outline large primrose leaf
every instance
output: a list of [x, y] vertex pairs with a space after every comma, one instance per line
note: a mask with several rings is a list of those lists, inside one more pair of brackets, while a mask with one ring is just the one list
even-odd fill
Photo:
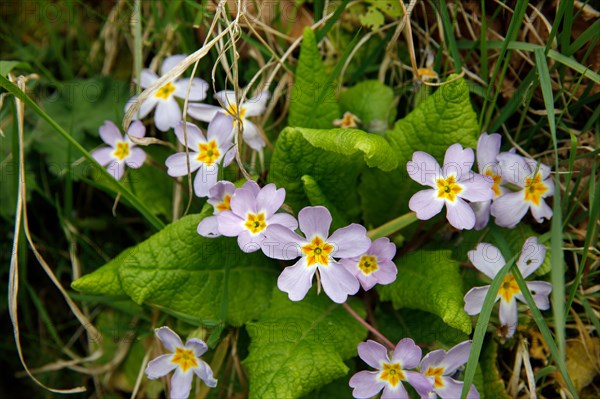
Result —
[[389, 129], [389, 123], [392, 123], [396, 115], [396, 109], [397, 101], [391, 88], [376, 80], [364, 81], [341, 93], [340, 98], [340, 107], [343, 112], [348, 111], [357, 116], [361, 121], [361, 125], [366, 131], [378, 133], [383, 133]]
[[467, 334], [471, 333], [472, 328], [470, 318], [464, 310], [462, 279], [460, 274], [458, 262], [450, 258], [451, 251], [447, 250], [430, 251], [420, 250], [408, 254], [397, 260], [398, 274], [397, 278], [392, 284], [377, 287], [382, 300], [391, 300], [396, 309], [403, 308], [418, 309], [438, 315], [448, 325]]
[[[339, 305], [334, 303], [325, 294], [317, 295], [313, 289], [301, 302], [291, 302], [286, 295], [275, 288], [270, 308], [264, 312], [259, 321], [246, 325], [251, 339], [248, 356], [243, 362], [248, 370], [250, 378], [250, 398], [282, 398], [291, 399], [298, 398], [348, 373], [348, 369], [343, 360], [356, 356], [357, 345], [366, 338], [367, 331]], [[364, 313], [364, 309], [359, 309], [359, 313]]]
[[398, 169], [390, 172], [384, 172], [373, 169], [366, 170], [362, 177], [359, 190], [362, 201], [365, 222], [370, 226], [377, 226], [408, 211], [408, 202], [411, 196], [422, 187], [410, 179], [406, 171], [406, 164], [412, 157], [413, 151], [424, 151], [429, 153], [442, 163], [446, 149], [455, 142], [467, 147], [475, 148], [479, 134], [477, 119], [470, 104], [468, 87], [464, 80], [459, 79], [441, 87], [417, 106], [413, 111], [404, 118], [397, 121], [393, 129], [385, 134], [398, 159]]
[[313, 128], [328, 128], [333, 127], [333, 122], [339, 115], [339, 109], [335, 93], [335, 82], [331, 81], [325, 70], [317, 44], [314, 32], [307, 27], [305, 30], [291, 95], [288, 123], [291, 126]]
[[165, 311], [195, 322], [207, 323], [224, 322], [237, 326], [257, 318], [267, 308], [279, 269], [273, 261], [259, 253], [245, 254], [240, 251], [235, 239], [222, 237], [210, 239], [199, 236], [195, 230], [203, 215], [190, 215], [175, 222], [136, 246], [126, 250], [100, 269], [75, 281], [73, 286], [76, 290], [91, 294], [118, 295], [126, 294], [138, 304], [144, 303], [161, 308]]

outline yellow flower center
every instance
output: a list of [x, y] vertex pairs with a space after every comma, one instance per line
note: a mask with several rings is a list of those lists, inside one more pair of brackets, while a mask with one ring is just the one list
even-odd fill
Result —
[[248, 214], [247, 219], [244, 225], [252, 234], [257, 234], [266, 228], [267, 224], [265, 220], [265, 214], [262, 212], [258, 214]]
[[172, 94], [175, 90], [175, 86], [171, 83], [169, 82], [157, 90], [155, 97], [160, 99], [167, 100]]
[[513, 296], [518, 294], [521, 292], [515, 279], [512, 274], [507, 274], [504, 278], [499, 290], [498, 295], [503, 298], [506, 302], [510, 302], [512, 300]]
[[[228, 105], [226, 112], [234, 118], [234, 127], [237, 122], [238, 112], [238, 108], [236, 104], [232, 103]], [[239, 119], [242, 120], [245, 118], [246, 111], [246, 107], [241, 107], [239, 110]]]
[[440, 367], [436, 368], [432, 367], [429, 367], [425, 373], [425, 376], [430, 377], [434, 377], [434, 387], [439, 389], [443, 387], [444, 386], [443, 382], [442, 377], [444, 370], [444, 368]]
[[221, 212], [227, 210], [231, 210], [230, 202], [231, 200], [231, 195], [227, 194], [226, 196], [225, 194], [223, 201], [220, 203], [215, 206], [217, 207], [215, 207], [218, 212]]
[[358, 266], [361, 271], [366, 275], [368, 275], [378, 270], [379, 268], [377, 262], [377, 258], [374, 256], [367, 255], [363, 255], [360, 260]]
[[341, 119], [337, 119], [334, 121], [334, 125], [343, 128], [354, 128], [358, 127], [356, 122], [360, 122], [359, 118], [355, 115], [350, 112], [346, 111]]
[[383, 363], [383, 369], [379, 376], [380, 379], [389, 383], [392, 387], [396, 387], [400, 380], [404, 380], [405, 376], [403, 372], [400, 367], [400, 363], [391, 364]]
[[328, 243], [323, 241], [319, 236], [315, 236], [309, 244], [303, 246], [302, 249], [303, 253], [307, 255], [307, 268], [316, 264], [320, 264], [326, 267], [329, 263], [329, 254], [334, 250], [334, 246]]
[[446, 199], [453, 203], [456, 199], [456, 196], [463, 191], [463, 187], [456, 182], [455, 176], [452, 175], [445, 179], [441, 178], [437, 179], [436, 181], [438, 189], [438, 198]]
[[213, 140], [209, 142], [204, 144], [199, 144], [199, 153], [197, 157], [198, 161], [202, 162], [208, 166], [212, 165], [216, 161], [217, 161], [220, 156], [220, 152], [217, 145], [216, 141]]
[[195, 355], [191, 349], [177, 348], [176, 347], [176, 351], [171, 360], [171, 362], [177, 365], [181, 368], [184, 373], [189, 369], [194, 367], [198, 367], [198, 363]]
[[130, 147], [128, 142], [118, 141], [116, 144], [116, 148], [113, 154], [119, 161], [121, 161], [126, 158], [130, 155]]
[[428, 68], [418, 68], [417, 71], [418, 76], [424, 81], [427, 81], [438, 78], [438, 74], [433, 70]]
[[540, 205], [541, 197], [547, 190], [548, 192], [548, 187], [543, 183], [541, 174], [537, 173], [534, 178], [525, 178], [525, 185], [524, 196], [526, 201], [529, 201], [538, 206]]
[[491, 177], [493, 180], [493, 184], [492, 189], [494, 192], [494, 197], [499, 197], [501, 194], [500, 187], [500, 183], [502, 179], [503, 178], [499, 175], [494, 174], [490, 169], [485, 169], [487, 170], [483, 173], [487, 176]]

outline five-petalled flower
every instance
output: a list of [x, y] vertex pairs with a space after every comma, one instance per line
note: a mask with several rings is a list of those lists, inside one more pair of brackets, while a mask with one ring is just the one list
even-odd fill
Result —
[[502, 173], [503, 179], [521, 188], [520, 190], [506, 193], [499, 198], [495, 199], [491, 207], [491, 213], [494, 217], [497, 225], [511, 228], [516, 226], [526, 213], [529, 208], [539, 224], [545, 219], [551, 219], [553, 212], [543, 199], [554, 195], [554, 185], [550, 175], [551, 170], [548, 166], [512, 153], [502, 153], [497, 156]]
[[350, 387], [354, 388], [352, 395], [356, 398], [361, 399], [371, 398], [383, 389], [382, 399], [395, 398], [408, 399], [409, 397], [403, 382], [410, 384], [421, 396], [427, 397], [433, 388], [433, 382], [427, 377], [415, 371], [408, 371], [418, 366], [421, 359], [422, 351], [411, 338], [404, 338], [396, 346], [390, 357], [385, 347], [377, 342], [370, 340], [358, 344], [358, 353], [361, 359], [378, 371], [361, 371], [352, 376], [349, 382]]
[[131, 141], [128, 136], [140, 138], [145, 136], [145, 127], [140, 121], [134, 121], [129, 127], [126, 135], [122, 135], [116, 125], [110, 121], [106, 121], [99, 129], [99, 133], [102, 140], [110, 147], [102, 147], [90, 153], [101, 166], [106, 166], [108, 171], [111, 172], [116, 180], [120, 180], [124, 174], [125, 166], [136, 169], [142, 166], [146, 158], [146, 153]]
[[225, 90], [216, 93], [215, 96], [222, 107], [199, 103], [188, 103], [188, 114], [195, 119], [202, 121], [209, 122], [219, 113], [223, 113], [231, 116], [234, 120], [234, 128], [237, 134], [240, 122], [242, 124], [243, 136], [244, 141], [253, 149], [260, 152], [265, 145], [265, 141], [258, 127], [247, 118], [254, 116], [258, 116], [264, 113], [266, 108], [266, 103], [270, 97], [269, 91], [261, 91], [257, 96], [245, 101], [240, 100], [239, 105], [234, 91]]
[[175, 134], [180, 142], [189, 148], [188, 153], [182, 152], [171, 155], [166, 161], [167, 172], [170, 176], [177, 177], [186, 175], [199, 169], [193, 183], [195, 194], [200, 197], [208, 197], [210, 188], [216, 184], [218, 176], [218, 169], [221, 162], [225, 168], [232, 162], [235, 155], [235, 148], [231, 139], [232, 119], [225, 115], [217, 115], [208, 127], [206, 138], [198, 127], [191, 123], [185, 122], [185, 132], [183, 120], [175, 129]]
[[427, 220], [439, 213], [445, 203], [447, 210], [447, 218], [451, 225], [458, 229], [472, 229], [475, 224], [475, 215], [472, 209], [463, 199], [473, 202], [490, 200], [494, 194], [492, 188], [493, 182], [488, 178], [472, 172], [471, 168], [474, 162], [473, 150], [469, 148], [463, 149], [461, 145], [457, 143], [449, 147], [445, 154], [443, 170], [432, 156], [424, 152], [418, 151], [413, 153], [412, 161], [408, 161], [407, 168], [409, 176], [418, 183], [432, 187], [430, 189], [420, 191], [413, 195], [409, 201], [409, 208], [416, 213], [417, 217], [422, 220]]
[[210, 188], [207, 202], [213, 206], [213, 215], [204, 218], [199, 224], [197, 229], [197, 233], [205, 237], [217, 237], [221, 235], [218, 230], [218, 223], [216, 215], [227, 210], [231, 210], [231, 198], [236, 188], [230, 181], [220, 181]]
[[[517, 300], [525, 303], [524, 297], [513, 275], [509, 272], [505, 275], [495, 299], [496, 301], [500, 300], [500, 307], [499, 316], [501, 325], [507, 329], [506, 338], [513, 337], [518, 321], [518, 315]], [[501, 268], [505, 265], [505, 261], [499, 250], [493, 245], [486, 243], [479, 243], [475, 249], [468, 252], [468, 257], [476, 268], [490, 278], [494, 278]], [[529, 237], [524, 244], [516, 265], [525, 279], [539, 268], [545, 259], [546, 247], [538, 242], [536, 237]], [[475, 315], [481, 312], [484, 300], [490, 285], [472, 288], [465, 296], [465, 311], [470, 315]], [[551, 284], [547, 282], [535, 281], [525, 283], [532, 293], [534, 301], [537, 307], [543, 311], [550, 307], [548, 296], [552, 288]]]
[[383, 285], [392, 283], [396, 279], [397, 273], [397, 268], [392, 260], [396, 252], [396, 245], [390, 241], [387, 237], [382, 237], [372, 242], [368, 250], [363, 254], [357, 257], [343, 259], [339, 262], [344, 265], [359, 281], [362, 287], [365, 291], [371, 289], [374, 285], [378, 283]]
[[[157, 128], [162, 131], [166, 131], [177, 126], [182, 119], [182, 112], [179, 105], [174, 97], [184, 98], [187, 96], [190, 101], [201, 101], [205, 99], [208, 88], [208, 83], [199, 78], [193, 78], [188, 96], [188, 86], [190, 82], [190, 78], [183, 78], [172, 82], [168, 82], [164, 85], [153, 92], [140, 106], [137, 118], [142, 119], [146, 116], [156, 107], [154, 121]], [[151, 69], [143, 69], [141, 73], [140, 86], [145, 89], [152, 86], [159, 78]], [[174, 67], [185, 59], [187, 55], [175, 55], [165, 59], [161, 68], [161, 74], [165, 75]], [[137, 101], [137, 96], [135, 96], [128, 101], [125, 109], [126, 111]]]
[[[435, 350], [425, 355], [420, 365], [420, 373], [429, 378], [433, 385], [433, 391], [428, 397], [433, 399], [438, 396], [444, 399], [453, 399], [460, 398], [464, 383], [451, 377], [456, 371], [460, 367], [467, 362], [472, 342], [473, 341], [465, 341], [451, 348], [448, 352], [441, 350]], [[476, 387], [472, 385], [467, 395], [467, 399], [477, 399], [480, 397]]]
[[366, 228], [355, 223], [337, 230], [329, 236], [329, 231], [332, 220], [331, 214], [324, 206], [304, 207], [298, 214], [299, 228], [304, 233], [304, 237], [281, 225], [269, 225], [265, 232], [266, 239], [262, 243], [262, 251], [269, 257], [282, 260], [290, 260], [301, 257], [293, 266], [286, 267], [278, 279], [278, 288], [287, 293], [291, 301], [298, 301], [303, 299], [312, 285], [313, 276], [318, 270], [323, 289], [328, 296], [336, 303], [342, 303], [346, 301], [348, 295], [354, 295], [358, 290], [360, 285], [356, 277], [333, 258], [352, 258], [364, 254], [369, 248], [371, 241], [366, 235]]
[[160, 327], [155, 330], [156, 335], [163, 345], [170, 353], [162, 355], [149, 362], [145, 371], [149, 379], [157, 379], [163, 377], [175, 369], [175, 372], [171, 379], [171, 387], [170, 398], [175, 399], [179, 399], [188, 398], [192, 385], [193, 375], [195, 374], [208, 386], [212, 388], [216, 387], [217, 382], [209, 365], [199, 358], [206, 352], [208, 348], [205, 342], [199, 339], [194, 338], [188, 339], [185, 346], [177, 334], [167, 327]]
[[259, 250], [265, 237], [265, 231], [269, 225], [278, 225], [285, 229], [294, 230], [299, 226], [294, 217], [286, 213], [276, 213], [282, 205], [285, 199], [285, 188], [277, 189], [274, 184], [268, 184], [261, 189], [255, 181], [248, 181], [240, 188], [235, 190], [230, 199], [230, 209], [219, 212], [216, 216], [219, 234], [233, 238], [237, 236], [238, 244], [241, 250], [247, 253]]

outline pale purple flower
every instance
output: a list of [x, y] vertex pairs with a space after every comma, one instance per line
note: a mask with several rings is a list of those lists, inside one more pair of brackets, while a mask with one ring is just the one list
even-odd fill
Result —
[[385, 347], [375, 341], [369, 340], [358, 345], [358, 353], [361, 359], [378, 371], [361, 371], [353, 375], [348, 383], [353, 389], [353, 398], [364, 399], [371, 398], [382, 390], [381, 399], [409, 399], [408, 393], [403, 385], [403, 382], [411, 385], [419, 395], [426, 397], [433, 389], [433, 383], [426, 377], [415, 371], [408, 371], [417, 367], [421, 359], [422, 351], [411, 338], [404, 338], [397, 345], [390, 358]]
[[170, 398], [175, 399], [181, 399], [188, 398], [191, 390], [193, 375], [196, 374], [207, 386], [212, 388], [216, 387], [217, 382], [209, 365], [199, 358], [206, 352], [208, 348], [205, 342], [199, 339], [194, 338], [188, 339], [185, 346], [177, 334], [167, 327], [160, 327], [155, 330], [156, 335], [163, 345], [170, 353], [160, 356], [149, 362], [145, 371], [149, 379], [157, 379], [162, 377], [175, 370], [170, 382], [171, 384]]
[[498, 198], [506, 192], [505, 188], [500, 185], [503, 183], [499, 163], [496, 158], [499, 153], [501, 145], [501, 135], [496, 133], [490, 134], [482, 133], [478, 141], [476, 154], [479, 173], [492, 179], [493, 183], [492, 188], [494, 195], [492, 199], [485, 201], [470, 203], [476, 217], [475, 230], [481, 230], [488, 224], [490, 213], [490, 208], [492, 201]]
[[284, 202], [286, 193], [284, 188], [279, 189], [273, 184], [268, 184], [261, 189], [255, 181], [248, 181], [240, 188], [235, 190], [231, 197], [230, 210], [225, 210], [217, 215], [218, 230], [221, 235], [232, 237], [237, 237], [238, 244], [241, 250], [246, 253], [258, 251], [265, 236], [266, 229], [272, 225], [278, 225], [290, 231], [299, 227], [295, 217], [286, 213], [276, 213]]
[[551, 219], [553, 212], [543, 199], [552, 196], [554, 192], [554, 184], [550, 175], [551, 170], [548, 166], [512, 153], [502, 153], [497, 156], [502, 173], [502, 178], [506, 181], [521, 188], [521, 190], [506, 193], [494, 201], [491, 207], [491, 213], [495, 218], [495, 223], [500, 226], [511, 228], [517, 225], [529, 209], [537, 222], [541, 223], [544, 219]]
[[[526, 303], [523, 295], [513, 275], [509, 272], [505, 276], [494, 301], [500, 300], [499, 316], [501, 325], [507, 329], [506, 338], [513, 337], [518, 321], [518, 315], [517, 300]], [[493, 279], [499, 271], [505, 264], [505, 260], [499, 250], [493, 245], [486, 243], [479, 243], [475, 250], [468, 251], [468, 257], [476, 268], [490, 278]], [[526, 278], [539, 268], [545, 259], [546, 247], [538, 242], [536, 237], [529, 237], [524, 244], [517, 265], [523, 277]], [[470, 315], [475, 315], [481, 312], [484, 300], [490, 286], [474, 287], [464, 296], [465, 303], [464, 310]], [[550, 306], [548, 296], [552, 289], [551, 283], [546, 282], [535, 281], [525, 283], [532, 293], [536, 306], [542, 310], [547, 310]]]
[[213, 216], [205, 217], [199, 224], [197, 228], [197, 233], [205, 237], [217, 237], [221, 235], [218, 230], [218, 222], [216, 216], [217, 214], [226, 210], [231, 210], [230, 202], [233, 194], [236, 188], [235, 188], [234, 184], [228, 181], [220, 181], [210, 188], [207, 202], [213, 206]]
[[463, 200], [474, 202], [490, 200], [494, 194], [492, 190], [493, 182], [488, 178], [472, 172], [471, 168], [474, 162], [473, 149], [465, 149], [458, 143], [448, 147], [445, 156], [443, 170], [432, 156], [424, 152], [418, 151], [413, 153], [412, 161], [408, 161], [407, 168], [409, 176], [418, 183], [432, 187], [431, 189], [419, 191], [410, 198], [409, 208], [416, 213], [417, 217], [422, 220], [427, 220], [440, 213], [445, 203], [447, 210], [447, 218], [450, 224], [457, 229], [472, 229], [475, 224], [475, 215], [469, 204]]
[[322, 286], [326, 294], [336, 303], [342, 303], [346, 301], [348, 295], [354, 295], [358, 290], [360, 285], [356, 277], [334, 258], [350, 258], [358, 256], [366, 252], [370, 245], [370, 240], [366, 235], [366, 229], [362, 226], [355, 223], [337, 230], [329, 236], [329, 231], [332, 220], [331, 214], [324, 206], [304, 207], [298, 214], [299, 228], [305, 234], [304, 238], [286, 227], [278, 225], [270, 225], [265, 232], [266, 237], [261, 246], [266, 256], [282, 260], [290, 260], [301, 257], [293, 266], [286, 267], [278, 278], [278, 288], [282, 291], [287, 292], [291, 301], [298, 301], [303, 299], [312, 285], [313, 276], [318, 270]]
[[[145, 117], [156, 107], [154, 119], [156, 127], [162, 131], [166, 131], [177, 126], [182, 119], [182, 111], [175, 97], [184, 99], [188, 93], [187, 92], [190, 78], [182, 78], [173, 82], [168, 82], [164, 85], [153, 92], [141, 105], [137, 117], [142, 120]], [[199, 78], [193, 78], [189, 93], [188, 100], [195, 101], [203, 101], [206, 97], [206, 93], [209, 87], [207, 82]], [[150, 69], [144, 69], [141, 71], [140, 82], [141, 87], [145, 89], [152, 86], [160, 77]], [[161, 76], [166, 74], [173, 68], [187, 57], [186, 54], [170, 56], [164, 60], [161, 69]], [[127, 111], [137, 99], [136, 95], [127, 102], [125, 109]]]
[[[231, 139], [232, 119], [225, 115], [219, 115], [209, 124], [206, 137], [196, 125], [186, 122], [187, 140], [188, 153], [182, 152], [171, 155], [166, 159], [167, 172], [170, 176], [177, 177], [199, 170], [194, 179], [194, 193], [200, 197], [208, 197], [210, 188], [217, 183], [219, 165], [226, 167], [233, 161], [235, 154], [235, 148]], [[186, 144], [183, 120], [175, 129], [175, 133], [181, 144]]]
[[201, 121], [210, 122], [217, 113], [223, 113], [231, 116], [235, 119], [234, 128], [237, 132], [239, 127], [237, 120], [238, 114], [243, 127], [243, 139], [251, 148], [257, 151], [261, 151], [265, 144], [263, 137], [257, 126], [247, 118], [260, 115], [264, 113], [266, 108], [266, 103], [270, 97], [269, 91], [261, 91], [257, 96], [242, 102], [238, 105], [236, 101], [235, 91], [219, 91], [215, 96], [223, 107], [199, 103], [188, 103], [188, 114], [192, 117]]
[[356, 277], [365, 291], [369, 290], [377, 283], [384, 285], [392, 283], [396, 279], [397, 273], [397, 268], [392, 260], [396, 252], [396, 245], [390, 241], [387, 237], [382, 237], [372, 242], [368, 250], [359, 256], [340, 260], [340, 263], [351, 273]]
[[136, 169], [142, 166], [146, 158], [146, 153], [135, 145], [129, 138], [129, 136], [140, 138], [145, 136], [145, 127], [140, 121], [134, 121], [129, 127], [126, 135], [122, 135], [118, 127], [112, 121], [106, 121], [99, 129], [100, 138], [110, 147], [102, 147], [93, 151], [91, 155], [101, 166], [105, 166], [109, 172], [113, 175], [116, 180], [120, 180], [124, 174], [125, 166]]
[[[430, 399], [434, 399], [439, 396], [443, 399], [455, 399], [460, 398], [464, 383], [451, 377], [456, 371], [456, 370], [467, 362], [471, 347], [472, 341], [465, 341], [451, 348], [448, 352], [441, 350], [435, 350], [425, 355], [420, 365], [420, 373], [429, 378], [433, 385], [433, 391], [429, 396]], [[467, 395], [467, 399], [479, 399], [480, 396], [475, 386], [471, 385], [470, 389]]]

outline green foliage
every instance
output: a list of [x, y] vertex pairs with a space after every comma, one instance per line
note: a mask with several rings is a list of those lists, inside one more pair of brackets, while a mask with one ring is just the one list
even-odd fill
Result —
[[314, 289], [300, 302], [291, 302], [285, 294], [275, 288], [270, 307], [257, 322], [249, 323], [247, 327], [251, 340], [249, 355], [243, 362], [247, 368], [250, 376], [250, 398], [298, 398], [348, 373], [348, 367], [343, 361], [356, 355], [357, 345], [366, 338], [366, 330], [339, 305], [334, 303], [325, 294], [317, 295]]
[[145, 241], [132, 248], [126, 250], [106, 265], [74, 282], [72, 287], [84, 293], [112, 295], [125, 293], [139, 304], [146, 303], [192, 321], [205, 323], [224, 322], [237, 326], [257, 318], [267, 308], [278, 269], [272, 260], [265, 257], [260, 253], [244, 254], [238, 247], [234, 239], [224, 237], [212, 239], [202, 237], [194, 232], [203, 215], [191, 215], [171, 224]]
[[396, 309], [403, 308], [419, 309], [438, 315], [446, 324], [467, 334], [471, 333], [472, 328], [470, 318], [463, 309], [464, 303], [463, 299], [464, 295], [458, 262], [450, 258], [451, 252], [444, 250], [428, 251], [420, 250], [408, 254], [396, 261], [398, 272], [397, 278], [392, 284], [377, 287], [382, 300], [391, 300]]
[[487, 399], [488, 398], [508, 399], [509, 397], [506, 392], [503, 382], [497, 367], [497, 354], [498, 346], [495, 340], [488, 336], [485, 341], [481, 355], [480, 364], [483, 375], [483, 393]]
[[390, 123], [392, 123], [396, 115], [396, 108], [397, 102], [393, 90], [387, 86], [376, 80], [366, 80], [341, 93], [340, 98], [340, 107], [342, 112], [348, 111], [359, 117], [365, 130], [374, 133], [383, 133], [387, 130]]
[[314, 32], [306, 27], [296, 72], [294, 84], [292, 89], [288, 121], [288, 125], [296, 127], [318, 128], [323, 129], [333, 127], [333, 121], [339, 116], [339, 108], [335, 94], [335, 84], [326, 73], [316, 41]]

